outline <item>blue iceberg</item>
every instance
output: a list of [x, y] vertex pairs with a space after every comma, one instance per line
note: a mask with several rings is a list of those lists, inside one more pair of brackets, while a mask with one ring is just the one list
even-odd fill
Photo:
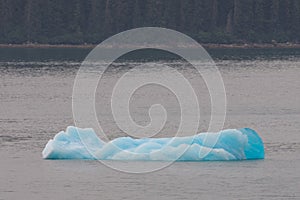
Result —
[[137, 160], [170, 161], [194, 161], [217, 160], [233, 160], [260, 159], [264, 159], [264, 148], [263, 141], [255, 131], [249, 128], [223, 130], [216, 133], [200, 133], [194, 136], [165, 138], [146, 138], [136, 139], [129, 137], [120, 137], [108, 142], [101, 141], [92, 129], [85, 129], [69, 126], [66, 131], [59, 132], [54, 138], [48, 141], [42, 153], [44, 159], [84, 159], [107, 160]]

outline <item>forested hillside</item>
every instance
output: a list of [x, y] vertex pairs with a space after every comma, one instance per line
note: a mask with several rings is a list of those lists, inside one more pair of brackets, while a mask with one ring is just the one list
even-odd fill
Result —
[[154, 26], [165, 27], [177, 30], [187, 34], [199, 41], [205, 43], [236, 43], [255, 42], [259, 43], [278, 42], [300, 42], [300, 0], [0, 0], [0, 43], [30, 43], [69, 44], [96, 43], [100, 42], [108, 36], [130, 28], [146, 26]]

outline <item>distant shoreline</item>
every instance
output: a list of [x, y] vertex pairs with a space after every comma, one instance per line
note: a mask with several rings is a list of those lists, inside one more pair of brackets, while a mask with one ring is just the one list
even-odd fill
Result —
[[[201, 44], [204, 48], [215, 49], [243, 49], [264, 48], [275, 48], [273, 49], [280, 48], [286, 48], [291, 49], [296, 48], [300, 48], [300, 43], [278, 43], [272, 44], [268, 43], [260, 44], [256, 43], [236, 44], [221, 44], [203, 43], [205, 44]], [[95, 47], [97, 45], [93, 44], [80, 44], [76, 45], [68, 44], [0, 44], [0, 48], [76, 48], [91, 49]]]

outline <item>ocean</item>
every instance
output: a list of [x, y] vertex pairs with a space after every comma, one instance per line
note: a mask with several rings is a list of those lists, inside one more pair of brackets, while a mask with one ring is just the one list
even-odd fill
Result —
[[[147, 199], [300, 199], [300, 134], [300, 49], [212, 49], [208, 50], [215, 62], [223, 78], [227, 99], [226, 116], [224, 128], [239, 128], [248, 127], [258, 131], [265, 144], [265, 160], [196, 162], [176, 162], [169, 166], [154, 172], [139, 174], [126, 173], [110, 168], [98, 161], [80, 160], [43, 160], [41, 153], [47, 142], [57, 133], [70, 125], [74, 125], [72, 110], [72, 94], [75, 77], [82, 61], [88, 53], [90, 49], [54, 48], [0, 48], [0, 188], [0, 199], [30, 199], [34, 200], [49, 199]], [[96, 107], [98, 120], [109, 139], [127, 135], [115, 125], [110, 108], [110, 94], [115, 83], [126, 71], [141, 63], [146, 66], [142, 73], [150, 77], [155, 62], [172, 66], [184, 75], [191, 83], [200, 102], [200, 110], [201, 114], [199, 132], [206, 132], [210, 118], [210, 99], [204, 81], [195, 73], [195, 69], [183, 61], [161, 52], [141, 52], [136, 57], [130, 56], [120, 59], [109, 68], [100, 82], [96, 94]], [[146, 126], [149, 122], [148, 108], [156, 103], [164, 104], [168, 115], [168, 119], [162, 132], [155, 137], [170, 137], [177, 130], [180, 119], [180, 111], [178, 103], [171, 91], [158, 86], [146, 86], [135, 93], [130, 105], [132, 118], [139, 124]], [[136, 162], [136, 165], [148, 165], [152, 162]]]

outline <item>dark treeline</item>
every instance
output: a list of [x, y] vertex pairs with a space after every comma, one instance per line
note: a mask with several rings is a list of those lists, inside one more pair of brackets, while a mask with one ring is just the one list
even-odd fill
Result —
[[177, 30], [187, 34], [199, 41], [205, 43], [234, 43], [255, 42], [259, 43], [280, 42], [299, 42], [300, 34], [300, 0], [0, 0], [0, 43], [43, 43], [58, 44], [65, 43], [70, 44], [97, 43], [111, 35], [134, 27], [151, 26], [165, 27]]

